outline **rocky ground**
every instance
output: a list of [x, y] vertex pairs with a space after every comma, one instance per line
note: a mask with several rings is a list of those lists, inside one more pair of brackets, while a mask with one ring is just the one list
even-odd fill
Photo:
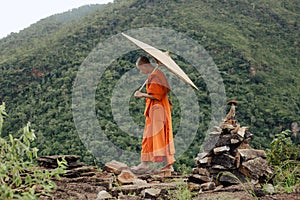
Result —
[[[210, 182], [198, 184], [188, 181], [192, 175], [184, 176], [174, 172], [163, 172], [151, 170], [142, 174], [133, 174], [125, 164], [114, 161], [107, 163], [104, 168], [100, 170], [93, 166], [88, 166], [82, 163], [75, 161], [80, 158], [76, 156], [63, 156], [68, 160], [69, 166], [66, 174], [59, 179], [55, 181], [58, 187], [52, 194], [52, 197], [41, 197], [40, 200], [89, 200], [112, 199], [136, 200], [147, 199], [189, 199], [225, 200], [229, 199], [234, 200], [251, 200], [256, 198], [264, 200], [278, 199], [291, 200], [299, 200], [300, 193], [268, 195], [265, 195], [260, 188], [251, 189], [244, 184], [233, 184], [229, 186], [217, 185], [212, 186]], [[42, 166], [55, 167], [55, 163], [56, 159], [61, 159], [61, 155], [38, 158]], [[249, 194], [253, 191], [253, 195]]]

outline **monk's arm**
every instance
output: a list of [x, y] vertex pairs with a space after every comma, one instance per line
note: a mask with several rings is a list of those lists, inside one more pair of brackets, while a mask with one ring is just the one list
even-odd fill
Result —
[[156, 100], [156, 97], [155, 99], [152, 95], [145, 93], [144, 93], [140, 91], [136, 91], [134, 95], [136, 98], [148, 98]]

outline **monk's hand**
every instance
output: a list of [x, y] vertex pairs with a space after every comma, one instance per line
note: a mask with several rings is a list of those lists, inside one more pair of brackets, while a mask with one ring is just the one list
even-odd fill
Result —
[[134, 97], [138, 98], [142, 98], [143, 96], [142, 95], [143, 93], [142, 92], [138, 90], [138, 92], [137, 90], [134, 94]]

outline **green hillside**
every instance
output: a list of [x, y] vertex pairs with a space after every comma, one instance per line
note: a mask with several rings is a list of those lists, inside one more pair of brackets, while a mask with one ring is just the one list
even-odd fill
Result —
[[[239, 101], [237, 109], [237, 118], [241, 124], [249, 126], [254, 136], [252, 146], [259, 148], [267, 148], [274, 134], [291, 127], [292, 122], [300, 123], [300, 94], [299, 90], [300, 74], [299, 62], [300, 2], [296, 0], [285, 1], [281, 0], [229, 0], [218, 1], [214, 0], [147, 0], [143, 1], [131, 0], [122, 0], [96, 8], [92, 7], [84, 11], [81, 17], [67, 13], [66, 15], [52, 16], [41, 21], [29, 28], [0, 40], [0, 101], [6, 102], [10, 118], [4, 122], [4, 132], [8, 133], [20, 127], [28, 121], [32, 122], [38, 138], [36, 145], [41, 155], [66, 154], [78, 154], [87, 162], [93, 162], [94, 158], [89, 151], [102, 145], [101, 140], [92, 142], [87, 150], [80, 139], [73, 120], [72, 109], [72, 91], [75, 78], [82, 63], [92, 50], [100, 43], [119, 33], [134, 29], [148, 27], [158, 27], [173, 30], [186, 35], [199, 43], [209, 53], [221, 74], [225, 87], [227, 100], [235, 99]], [[111, 100], [113, 88], [119, 79], [134, 66], [135, 60], [142, 51], [134, 51], [119, 58], [106, 69], [96, 91], [96, 112], [99, 123], [108, 138], [120, 148], [135, 152], [140, 152], [140, 139], [135, 139], [119, 128], [112, 115]], [[175, 56], [176, 59], [200, 89], [196, 96], [201, 110], [199, 124], [189, 126], [199, 126], [196, 137], [185, 154], [178, 159], [177, 167], [194, 165], [193, 159], [200, 149], [211, 119], [211, 97], [203, 79], [191, 67], [185, 60]], [[143, 126], [143, 102], [130, 98], [130, 115], [138, 125]], [[175, 135], [179, 126], [181, 113], [178, 99], [173, 95], [173, 123]], [[160, 39], [159, 32], [156, 39]]]

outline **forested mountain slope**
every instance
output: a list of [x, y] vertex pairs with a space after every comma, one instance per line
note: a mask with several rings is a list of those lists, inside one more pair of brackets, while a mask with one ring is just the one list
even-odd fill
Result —
[[[227, 100], [238, 99], [237, 115], [240, 123], [250, 126], [250, 131], [254, 133], [254, 145], [259, 148], [267, 148], [274, 134], [279, 132], [283, 129], [290, 129], [292, 122], [300, 122], [299, 61], [299, 40], [300, 2], [296, 0], [287, 1], [279, 0], [242, 0], [238, 1], [200, 0], [120, 0], [103, 6], [96, 10], [92, 9], [88, 12], [84, 12], [84, 16], [70, 20], [63, 21], [64, 15], [58, 17], [52, 16], [17, 34], [13, 34], [0, 41], [0, 86], [1, 90], [0, 100], [6, 102], [10, 117], [6, 121], [5, 127], [6, 132], [19, 128], [28, 121], [31, 121], [39, 139], [37, 145], [42, 155], [57, 154], [76, 154], [82, 156], [85, 161], [92, 162], [94, 158], [85, 148], [77, 135], [72, 116], [72, 89], [79, 67], [92, 49], [99, 43], [116, 34], [132, 29], [146, 27], [160, 27], [174, 30], [187, 35], [201, 44], [212, 57], [220, 72], [225, 85]], [[100, 123], [112, 141], [121, 148], [139, 152], [140, 141], [131, 139], [125, 132], [119, 130], [111, 115], [110, 99], [112, 87], [125, 71], [134, 66], [134, 57], [132, 53], [127, 60], [120, 59], [114, 68], [109, 68], [97, 91], [97, 111]], [[178, 164], [193, 165], [193, 159], [199, 150], [210, 119], [210, 99], [204, 81], [192, 74], [188, 74], [200, 89], [198, 101], [201, 106], [201, 117], [197, 137], [184, 156], [179, 157]], [[132, 116], [141, 126], [143, 123], [141, 110], [143, 102], [132, 100], [132, 107], [136, 106], [140, 109], [132, 109]], [[175, 135], [181, 111], [176, 110], [176, 98], [174, 98], [174, 112], [180, 114], [173, 116]], [[183, 68], [188, 64], [182, 62]]]

